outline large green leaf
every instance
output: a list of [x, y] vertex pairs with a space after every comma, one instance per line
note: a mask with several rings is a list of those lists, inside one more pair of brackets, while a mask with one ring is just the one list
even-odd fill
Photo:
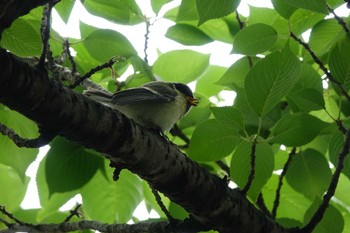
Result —
[[0, 175], [1, 173], [0, 180], [1, 187], [0, 198], [0, 203], [2, 206], [6, 206], [6, 210], [11, 212], [19, 208], [19, 206], [24, 198], [29, 180], [27, 176], [24, 180], [23, 180], [13, 168], [0, 164]]
[[189, 148], [189, 156], [193, 159], [197, 161], [214, 161], [219, 160], [228, 155], [232, 152], [235, 147], [240, 141], [240, 139], [237, 131], [225, 127], [216, 121], [217, 120], [210, 119], [197, 127], [194, 132], [192, 136]]
[[237, 88], [244, 88], [244, 82], [245, 78], [251, 67], [252, 66], [260, 59], [256, 57], [243, 57], [232, 64], [227, 70], [217, 83], [221, 85], [230, 87], [230, 88], [235, 90]]
[[291, 5], [286, 1], [288, 0], [272, 0], [272, 4], [273, 4], [275, 10], [282, 16], [287, 19], [289, 19], [292, 14], [297, 10], [297, 8]]
[[[330, 232], [335, 233], [341, 233], [343, 232], [344, 224], [344, 220], [342, 215], [339, 210], [332, 205], [329, 205], [326, 210], [324, 216], [323, 216], [321, 221], [317, 224], [315, 228], [312, 232], [315, 233], [326, 233]], [[304, 222], [308, 222], [316, 211], [321, 203], [321, 199], [317, 198], [310, 207], [305, 214], [305, 217]]]
[[199, 21], [198, 23], [199, 25], [211, 19], [221, 18], [222, 17], [226, 16], [234, 11], [237, 7], [240, 1], [236, 0], [196, 0], [196, 4], [198, 12], [199, 17]]
[[31, 56], [39, 56], [41, 53], [42, 44], [41, 41], [41, 37], [39, 31], [35, 29], [29, 21], [31, 20], [25, 20], [20, 18], [12, 23], [11, 27], [7, 29], [2, 33], [1, 46], [6, 49], [19, 56], [24, 56], [22, 57]]
[[330, 70], [336, 80], [340, 83], [341, 83], [345, 90], [349, 90], [350, 86], [350, 40], [347, 36], [344, 39], [333, 48], [330, 54], [329, 60], [329, 64]]
[[294, 103], [297, 107], [307, 112], [312, 111], [323, 109], [325, 108], [325, 101], [324, 101], [322, 93], [315, 90], [316, 89], [309, 88], [305, 88], [307, 89], [303, 89], [289, 93], [288, 98], [289, 103], [290, 101]]
[[[331, 138], [329, 144], [329, 154], [330, 160], [334, 166], [337, 166], [338, 160], [339, 155], [343, 149], [345, 141], [345, 136], [337, 129], [332, 133]], [[344, 174], [350, 179], [350, 157], [348, 153], [345, 159], [344, 166], [342, 172]]]
[[296, 190], [312, 200], [316, 197], [322, 197], [328, 186], [331, 178], [331, 171], [329, 167], [328, 162], [322, 154], [316, 150], [312, 149], [306, 149], [306, 150], [296, 154], [293, 158], [286, 175], [286, 178], [290, 186]]
[[164, 5], [167, 3], [173, 1], [171, 0], [151, 0], [150, 3], [151, 1], [151, 6], [153, 10], [157, 15], [163, 6]]
[[279, 103], [282, 98], [290, 91], [297, 82], [299, 78], [300, 67], [300, 63], [296, 57], [286, 48], [283, 52], [275, 52], [267, 56], [256, 64], [247, 74], [245, 82], [245, 89], [248, 102], [258, 115], [263, 116], [266, 114]]
[[310, 0], [306, 1], [302, 0], [286, 0], [286, 2], [293, 6], [301, 8], [306, 9], [317, 12], [321, 13], [326, 14], [328, 13], [326, 0]]
[[87, 183], [96, 172], [100, 168], [103, 166], [103, 158], [77, 144], [69, 142], [62, 138], [56, 138], [50, 145], [51, 147], [47, 155], [46, 164], [46, 174], [50, 195], [56, 192], [66, 192], [78, 189]]
[[277, 39], [277, 33], [274, 28], [270, 26], [265, 24], [260, 23], [258, 24], [254, 24], [245, 28], [238, 32], [233, 43], [233, 50], [235, 53], [239, 53], [247, 55], [254, 55], [265, 52], [272, 47], [275, 43]]
[[55, 8], [61, 17], [63, 21], [67, 24], [69, 18], [71, 14], [73, 7], [75, 3], [75, 1], [73, 0], [64, 0], [66, 1], [61, 1], [57, 4], [56, 4], [54, 8]]
[[39, 212], [38, 213], [37, 218], [38, 222], [40, 222], [49, 216], [53, 214], [59, 210], [59, 208], [76, 195], [79, 191], [79, 190], [70, 191], [70, 192], [55, 193], [50, 195], [47, 179], [46, 174], [46, 161], [47, 157], [44, 157], [44, 158], [40, 163], [36, 176], [36, 183], [38, 188], [38, 192], [40, 201], [41, 208]]
[[211, 38], [215, 40], [220, 41], [227, 43], [232, 44], [234, 37], [233, 35], [237, 33], [240, 30], [238, 24], [236, 20], [233, 16], [230, 15], [224, 18], [216, 19], [215, 19], [208, 21], [200, 25], [199, 28], [201, 30], [205, 33]]
[[[327, 19], [329, 20], [324, 20], [316, 24], [311, 32], [309, 42], [310, 47], [312, 50], [317, 56], [321, 56], [328, 52], [334, 45], [344, 37], [345, 33], [345, 32], [342, 27], [339, 26], [338, 22], [334, 19]], [[311, 56], [307, 53], [305, 57], [305, 59], [310, 60]]]
[[200, 77], [209, 65], [209, 55], [203, 54], [190, 50], [175, 50], [163, 54], [158, 57], [154, 64], [153, 69], [153, 73], [158, 76], [163, 80], [168, 81], [173, 81], [185, 83], [188, 83]]
[[227, 68], [219, 66], [211, 65], [210, 65], [205, 72], [200, 78], [197, 82], [195, 92], [200, 94], [209, 98], [209, 97], [218, 95], [219, 92], [223, 90], [222, 86], [221, 86], [216, 83], [220, 77], [224, 74]]
[[[283, 185], [281, 189], [280, 196], [280, 200], [279, 205], [277, 211], [277, 218], [291, 218], [304, 223], [304, 215], [306, 211], [312, 203], [312, 201], [308, 199], [303, 195], [295, 190], [283, 179]], [[277, 174], [273, 174], [271, 178], [263, 188], [262, 192], [264, 200], [268, 208], [271, 210], [273, 206], [275, 199], [277, 186], [279, 181], [279, 177]]]
[[231, 107], [212, 107], [211, 110], [217, 121], [224, 126], [233, 130], [244, 130], [244, 119], [243, 115], [240, 111], [235, 108]]
[[122, 171], [117, 182], [113, 181], [111, 175], [114, 172], [108, 166], [106, 162], [107, 178], [100, 170], [81, 190], [84, 206], [84, 211], [89, 219], [92, 219], [108, 223], [125, 223], [130, 220], [135, 209], [142, 199], [142, 184], [140, 178], [126, 170]]
[[131, 44], [127, 39], [127, 38], [118, 32], [111, 30], [103, 29], [99, 29], [92, 32], [83, 40], [83, 44], [86, 48], [90, 55], [95, 58], [102, 62], [106, 62], [114, 56], [120, 56], [129, 57], [137, 54], [136, 50], [135, 50]]
[[176, 24], [173, 26], [169, 27], [166, 33], [166, 37], [185, 45], [201, 45], [206, 44], [213, 41], [208, 35], [196, 27], [189, 24]]
[[143, 22], [143, 16], [141, 11], [135, 1], [136, 0], [85, 0], [84, 5], [90, 13], [94, 14], [107, 19], [113, 22], [123, 24], [131, 25]]
[[[0, 164], [3, 164], [9, 166], [14, 169], [21, 178], [24, 183], [25, 179], [25, 173], [29, 165], [34, 161], [39, 150], [38, 149], [20, 148], [15, 145], [12, 140], [7, 137], [0, 134]], [[38, 137], [38, 130], [36, 125], [30, 120], [18, 113], [0, 105], [0, 122], [14, 130], [19, 135], [24, 138], [34, 138]]]
[[273, 136], [272, 140], [277, 143], [292, 147], [304, 145], [312, 141], [327, 124], [316, 117], [305, 113], [299, 113], [295, 114], [287, 114], [277, 122], [273, 130], [272, 135]]
[[312, 27], [317, 23], [323, 19], [324, 19], [325, 15], [320, 13], [314, 12], [307, 10], [303, 9], [299, 9], [294, 12], [290, 18], [290, 29], [294, 34], [299, 35], [304, 32], [308, 29]]
[[[272, 174], [274, 166], [274, 156], [271, 148], [269, 144], [265, 143], [257, 143], [255, 151], [255, 162], [256, 162], [254, 179], [250, 188], [247, 194], [252, 200], [256, 200], [262, 188], [270, 178]], [[242, 141], [237, 147], [234, 152], [232, 157], [230, 169], [231, 171], [231, 177], [236, 184], [241, 188], [244, 188], [248, 180], [249, 175], [251, 171], [251, 152], [252, 146], [250, 142]]]

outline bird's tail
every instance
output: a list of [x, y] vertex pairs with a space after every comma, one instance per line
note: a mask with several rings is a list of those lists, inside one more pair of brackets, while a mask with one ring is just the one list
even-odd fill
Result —
[[110, 105], [111, 104], [112, 94], [99, 90], [91, 88], [89, 88], [83, 92], [84, 95], [93, 100], [101, 103], [106, 105]]

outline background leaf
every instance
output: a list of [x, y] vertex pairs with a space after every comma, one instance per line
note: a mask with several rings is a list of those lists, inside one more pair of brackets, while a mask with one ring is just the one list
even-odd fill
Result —
[[199, 21], [198, 23], [199, 25], [210, 19], [220, 18], [227, 15], [231, 13], [235, 10], [239, 3], [239, 1], [235, 0], [196, 0], [196, 4], [198, 12], [199, 17]]
[[286, 2], [293, 6], [302, 8], [317, 12], [327, 14], [328, 12], [327, 8], [327, 4], [326, 0], [311, 0], [307, 1], [299, 0], [286, 0]]
[[176, 24], [176, 25], [169, 27], [166, 33], [166, 37], [185, 45], [201, 45], [206, 44], [213, 41], [208, 35], [196, 27], [188, 24]]
[[236, 53], [240, 53], [246, 55], [255, 55], [264, 52], [269, 49], [273, 46], [277, 39], [277, 34], [276, 30], [272, 27], [268, 25], [260, 23], [261, 24], [254, 24], [250, 26], [246, 27], [242, 30], [238, 32], [233, 43], [233, 51]]
[[175, 81], [184, 83], [188, 83], [200, 77], [209, 65], [209, 55], [199, 53], [194, 51], [188, 50], [174, 50], [176, 51], [171, 51], [164, 54], [160, 55], [153, 65], [153, 71], [155, 75], [159, 76], [162, 80], [169, 81]]
[[90, 151], [88, 151], [83, 147], [75, 143], [69, 142], [62, 138], [57, 138], [50, 144], [51, 148], [47, 154], [46, 167], [46, 174], [49, 191], [51, 195], [56, 192], [66, 192], [81, 188], [84, 185], [91, 179], [97, 170], [97, 169], [102, 168], [103, 162], [103, 158]]
[[315, 150], [311, 149], [306, 149], [306, 150], [296, 154], [293, 158], [286, 175], [286, 178], [290, 186], [296, 190], [312, 200], [316, 197], [322, 197], [328, 186], [331, 178], [331, 171], [325, 158], [321, 153]]
[[286, 115], [278, 121], [272, 133], [274, 142], [288, 146], [301, 146], [306, 144], [313, 140], [326, 125], [326, 124], [317, 118], [313, 116], [303, 113], [298, 113], [296, 114], [288, 114]]

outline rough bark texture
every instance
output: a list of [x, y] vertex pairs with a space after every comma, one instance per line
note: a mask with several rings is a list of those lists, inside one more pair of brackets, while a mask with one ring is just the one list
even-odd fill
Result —
[[275, 232], [287, 232], [258, 210], [237, 190], [228, 189], [227, 183], [198, 165], [187, 157], [173, 144], [156, 133], [140, 127], [121, 114], [97, 103], [75, 92], [48, 78], [46, 74], [18, 60], [12, 55], [4, 50], [0, 50], [0, 102], [21, 113], [36, 122], [43, 132], [60, 135], [68, 139], [79, 143], [87, 147], [109, 155], [109, 159], [123, 166], [146, 180], [158, 190], [183, 207], [192, 214], [194, 218], [209, 228], [213, 228], [222, 232], [248, 232], [252, 233]]

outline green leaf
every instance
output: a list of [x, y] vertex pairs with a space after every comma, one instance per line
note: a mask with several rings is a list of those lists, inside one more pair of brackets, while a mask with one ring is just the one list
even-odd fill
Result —
[[273, 4], [275, 10], [283, 17], [287, 19], [289, 19], [292, 14], [297, 10], [297, 8], [291, 5], [286, 1], [288, 0], [272, 0], [272, 4]]
[[193, 21], [197, 22], [199, 17], [198, 14], [196, 6], [196, 0], [187, 0], [185, 1], [181, 1], [181, 4], [178, 10], [177, 16], [175, 21], [178, 23], [180, 22], [184, 22]]
[[230, 15], [224, 18], [216, 19], [215, 19], [208, 21], [199, 26], [199, 29], [205, 33], [212, 39], [219, 41], [221, 41], [227, 43], [232, 44], [234, 37], [233, 35], [237, 33], [239, 30], [239, 26], [236, 20], [237, 19], [231, 20], [232, 16]]
[[57, 4], [56, 4], [54, 8], [56, 9], [63, 21], [67, 24], [69, 17], [72, 11], [73, 7], [75, 3], [75, 1], [73, 0], [64, 0], [66, 1], [61, 1]]
[[[81, 190], [84, 206], [84, 211], [89, 218], [92, 219], [107, 223], [125, 223], [130, 220], [135, 209], [142, 199], [142, 184], [140, 178], [126, 170], [123, 170], [120, 175], [118, 180], [116, 183], [110, 176], [106, 177], [100, 170]], [[107, 171], [106, 174], [113, 174], [113, 170], [106, 164], [105, 166]]]
[[47, 154], [46, 167], [46, 174], [50, 195], [56, 192], [65, 192], [75, 190], [80, 188], [87, 183], [96, 172], [100, 168], [103, 166], [103, 159], [90, 151], [88, 151], [80, 145], [69, 142], [62, 138], [56, 138], [50, 145], [50, 149]]
[[[310, 206], [312, 202], [300, 193], [295, 191], [287, 182], [283, 181], [283, 185], [281, 189], [280, 196], [280, 202], [277, 211], [277, 218], [292, 218], [300, 222], [304, 222], [304, 215], [306, 211]], [[265, 203], [270, 210], [272, 209], [276, 194], [277, 185], [279, 181], [279, 175], [273, 174], [271, 178], [263, 188], [262, 191]]]
[[[274, 166], [274, 156], [271, 148], [269, 144], [265, 143], [259, 143], [256, 145], [255, 156], [256, 160], [255, 173], [254, 179], [250, 188], [247, 194], [252, 200], [256, 200], [262, 188], [270, 178], [272, 174]], [[234, 152], [232, 157], [230, 169], [231, 171], [231, 177], [236, 184], [241, 188], [244, 188], [248, 180], [249, 175], [251, 171], [251, 143], [244, 141], [242, 141], [237, 147]]]
[[143, 22], [143, 16], [141, 11], [138, 6], [134, 0], [85, 0], [84, 5], [89, 12], [95, 15], [97, 15], [113, 22], [121, 24], [132, 25], [137, 24]]
[[289, 92], [298, 81], [300, 69], [300, 62], [287, 48], [282, 52], [275, 52], [267, 56], [256, 64], [247, 74], [245, 82], [245, 87], [247, 99], [249, 103], [258, 115], [263, 116], [279, 103], [282, 98]]
[[6, 49], [18, 56], [26, 57], [27, 56], [39, 56], [41, 53], [42, 44], [41, 43], [41, 37], [39, 31], [35, 29], [29, 21], [30, 20], [24, 20], [20, 18], [12, 23], [11, 27], [7, 29], [2, 33], [1, 46]]
[[[309, 42], [310, 47], [314, 53], [318, 56], [321, 56], [328, 52], [334, 45], [344, 37], [345, 33], [343, 29], [339, 26], [338, 22], [334, 19], [329, 19], [320, 22], [314, 26], [312, 31], [311, 32]], [[306, 59], [310, 60], [312, 58], [311, 57], [308, 52], [305, 58]]]
[[[28, 167], [35, 159], [39, 151], [38, 149], [22, 148], [17, 147], [12, 140], [7, 137], [0, 134], [0, 148], [1, 153], [0, 158], [0, 164], [3, 164], [9, 166], [14, 169], [22, 180], [24, 182], [26, 178], [25, 173]], [[38, 129], [34, 122], [25, 117], [17, 112], [11, 110], [6, 107], [0, 106], [0, 122], [8, 127], [12, 129], [19, 135], [24, 138], [38, 138]]]
[[311, 28], [317, 23], [323, 19], [324, 19], [325, 15], [320, 13], [314, 12], [307, 10], [303, 9], [299, 9], [294, 12], [290, 18], [290, 28], [293, 33], [297, 35], [299, 35], [307, 30]]
[[1, 188], [0, 197], [0, 201], [1, 205], [6, 206], [6, 210], [10, 212], [14, 211], [14, 210], [18, 209], [25, 195], [27, 188], [27, 187], [29, 180], [27, 176], [24, 180], [24, 182], [22, 179], [14, 169], [8, 166], [6, 166], [2, 164], [0, 164], [0, 175], [1, 173], [0, 180]]
[[237, 33], [236, 37], [233, 43], [233, 50], [235, 53], [239, 53], [247, 55], [253, 55], [265, 52], [273, 46], [277, 40], [277, 33], [274, 28], [270, 26], [265, 24], [260, 23], [258, 24], [254, 24], [245, 28]]
[[199, 18], [198, 26], [209, 20], [223, 17], [228, 15], [233, 12], [237, 7], [239, 3], [239, 1], [235, 0], [196, 0], [196, 4], [198, 12]]
[[303, 89], [289, 93], [287, 97], [288, 97], [288, 101], [292, 101], [296, 106], [303, 110], [308, 112], [323, 109], [325, 109], [325, 102], [323, 98], [323, 94], [315, 90], [310, 88], [305, 88], [307, 89]]
[[327, 4], [326, 0], [310, 0], [306, 1], [302, 0], [286, 0], [286, 2], [293, 6], [309, 10], [316, 12], [322, 13], [324, 14], [328, 14], [327, 5]]
[[[345, 137], [339, 130], [335, 130], [332, 134], [330, 139], [329, 146], [329, 154], [330, 160], [334, 166], [337, 166], [338, 160], [339, 155], [343, 149], [345, 141]], [[344, 173], [350, 180], [350, 158], [348, 153], [347, 155], [344, 162], [344, 167], [342, 171], [343, 175]]]
[[89, 52], [91, 56], [102, 62], [106, 62], [114, 56], [120, 56], [129, 57], [134, 55], [138, 55], [136, 51], [128, 40], [123, 35], [118, 32], [111, 30], [103, 29], [99, 29], [89, 34], [83, 41], [83, 44]]
[[331, 51], [329, 59], [329, 64], [330, 70], [336, 80], [343, 86], [345, 90], [349, 90], [350, 86], [350, 38], [346, 37], [336, 45]]
[[236, 131], [223, 126], [216, 121], [217, 120], [210, 119], [197, 127], [194, 132], [192, 136], [189, 148], [189, 156], [193, 159], [197, 161], [214, 161], [219, 160], [228, 155], [232, 152], [235, 147], [240, 141], [239, 135]]
[[171, 0], [151, 0], [151, 6], [153, 10], [157, 15], [163, 6], [164, 5], [167, 3], [173, 1]]
[[[335, 233], [341, 233], [343, 232], [344, 224], [344, 220], [342, 215], [338, 209], [336, 208], [331, 204], [326, 208], [326, 212], [322, 218], [321, 222], [318, 223], [315, 228], [312, 232], [315, 233], [326, 233], [330, 232]], [[304, 222], [309, 222], [311, 218], [318, 208], [321, 203], [321, 199], [316, 198], [311, 207], [310, 207], [305, 214], [305, 218]]]
[[159, 76], [162, 80], [169, 81], [173, 81], [185, 83], [188, 83], [200, 77], [209, 65], [209, 55], [203, 54], [190, 50], [175, 50], [163, 54], [158, 57], [153, 66], [153, 73]]
[[251, 67], [250, 66], [257, 62], [260, 59], [256, 57], [247, 58], [249, 57], [243, 57], [238, 60], [231, 65], [225, 73], [220, 79], [217, 83], [224, 86], [227, 86], [234, 90], [238, 88], [244, 88], [244, 82], [245, 78]]
[[272, 133], [273, 138], [272, 140], [277, 143], [292, 147], [304, 145], [312, 141], [327, 124], [315, 117], [311, 115], [304, 113], [298, 113], [296, 114], [287, 114], [277, 122], [275, 127]]
[[71, 192], [55, 193], [51, 195], [50, 196], [49, 189], [46, 174], [46, 165], [47, 155], [40, 163], [36, 176], [36, 183], [38, 188], [38, 192], [40, 201], [41, 209], [39, 210], [37, 218], [38, 222], [40, 222], [47, 218], [47, 216], [49, 216], [57, 212], [59, 208], [76, 195], [79, 191], [80, 190], [69, 191]]
[[244, 130], [244, 119], [243, 115], [240, 111], [235, 108], [231, 107], [212, 107], [210, 108], [217, 121], [224, 126], [230, 129], [239, 131], [240, 130]]
[[197, 82], [195, 92], [208, 97], [218, 95], [219, 92], [223, 90], [222, 86], [216, 84], [219, 78], [223, 75], [227, 68], [219, 66], [211, 65], [210, 65], [205, 72], [200, 78]]
[[274, 9], [257, 7], [249, 6], [250, 13], [249, 18], [249, 25], [251, 25], [261, 23], [266, 24], [271, 26], [277, 31], [279, 35], [288, 35], [289, 37], [289, 21], [279, 15]]
[[331, 171], [329, 167], [328, 163], [326, 159], [321, 153], [316, 150], [312, 149], [308, 149], [296, 154], [293, 158], [286, 175], [286, 178], [290, 186], [294, 188], [297, 191], [304, 194], [307, 198], [313, 199], [316, 197], [322, 197], [328, 186], [331, 179]]
[[203, 45], [209, 43], [213, 41], [208, 35], [196, 27], [188, 24], [176, 24], [173, 26], [169, 27], [166, 33], [166, 37], [182, 44], [187, 45]]

